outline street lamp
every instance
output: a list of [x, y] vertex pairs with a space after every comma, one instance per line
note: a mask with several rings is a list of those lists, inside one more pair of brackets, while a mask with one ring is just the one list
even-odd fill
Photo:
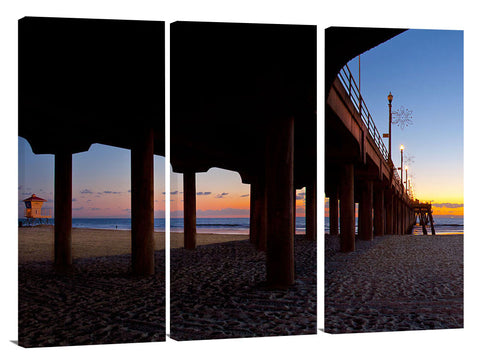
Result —
[[404, 146], [402, 145], [400, 146], [401, 154], [401, 178], [402, 192], [403, 194], [403, 154]]
[[389, 139], [389, 147], [388, 152], [389, 162], [392, 163], [391, 156], [391, 133], [392, 115], [392, 110], [391, 112], [393, 96], [390, 92], [387, 98], [389, 102], [388, 107], [389, 105], [389, 131], [388, 135]]
[[405, 168], [405, 176], [406, 178], [405, 185], [407, 197], [408, 195], [408, 165], [406, 165]]

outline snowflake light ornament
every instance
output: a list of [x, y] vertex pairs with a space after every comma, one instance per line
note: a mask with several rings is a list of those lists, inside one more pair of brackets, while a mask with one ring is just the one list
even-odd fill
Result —
[[412, 125], [413, 123], [411, 113], [412, 115], [412, 111], [404, 108], [402, 105], [398, 110], [392, 112], [392, 124], [396, 124], [399, 125], [402, 130], [407, 126]]

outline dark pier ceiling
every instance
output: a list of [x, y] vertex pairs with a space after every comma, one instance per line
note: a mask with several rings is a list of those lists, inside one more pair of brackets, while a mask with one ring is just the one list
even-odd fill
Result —
[[54, 153], [62, 150], [73, 153], [87, 150], [93, 142], [131, 149], [133, 138], [136, 130], [150, 128], [154, 130], [155, 142], [155, 154], [164, 155], [164, 22], [144, 21], [44, 18], [27, 17], [19, 20], [19, 135], [27, 139], [35, 153]]
[[182, 172], [186, 170], [205, 171], [214, 166], [237, 171], [241, 174], [243, 181], [249, 183], [258, 171], [264, 171], [264, 158], [266, 139], [279, 118], [294, 117], [294, 131], [295, 181], [297, 189], [316, 172], [316, 27], [307, 25], [289, 25], [178, 22], [171, 24], [171, 152], [174, 171]]
[[328, 97], [328, 92], [334, 80], [341, 69], [351, 60], [355, 57], [371, 49], [401, 33], [408, 29], [365, 28], [343, 27], [330, 27], [325, 30], [325, 96]]

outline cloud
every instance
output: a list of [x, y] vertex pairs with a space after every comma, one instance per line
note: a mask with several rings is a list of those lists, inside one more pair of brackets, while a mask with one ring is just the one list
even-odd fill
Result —
[[245, 195], [241, 195], [240, 197], [247, 197], [251, 194], [243, 194]]
[[83, 194], [93, 194], [91, 193], [93, 192], [88, 189], [83, 189], [85, 190], [81, 190], [80, 193]]
[[176, 210], [174, 211], [170, 211], [170, 216], [173, 217], [177, 218], [179, 217], [183, 217], [183, 210]]
[[214, 197], [218, 198], [222, 198], [228, 195], [230, 193], [226, 193], [224, 192], [220, 194], [218, 194]]
[[99, 208], [90, 208], [90, 210], [95, 211], [102, 210]]
[[197, 216], [227, 216], [225, 215], [233, 216], [237, 216], [244, 215], [248, 216], [250, 213], [250, 209], [227, 208], [226, 208], [222, 209], [217, 209], [213, 210], [213, 209], [204, 210], [198, 209], [197, 212], [196, 210]]
[[432, 206], [437, 207], [455, 208], [459, 208], [464, 207], [464, 204], [462, 202], [461, 204], [455, 203], [432, 203]]
[[155, 218], [159, 218], [157, 217], [164, 218], [165, 216], [165, 210], [155, 210], [154, 213]]
[[74, 208], [71, 209], [74, 211], [79, 211], [84, 209], [83, 205], [82, 207]]
[[[227, 208], [223, 209], [209, 209], [205, 210], [197, 209], [196, 213], [198, 217], [205, 217], [226, 216], [250, 216], [250, 209]], [[183, 217], [183, 210], [170, 211], [171, 217], [175, 218], [179, 218]]]
[[211, 192], [197, 192], [196, 195], [211, 195]]
[[107, 190], [109, 191], [103, 191], [103, 193], [108, 194], [121, 194], [121, 192], [111, 191]]
[[74, 202], [78, 200], [76, 198], [72, 198], [72, 202]]
[[126, 209], [122, 209], [122, 211], [129, 212], [132, 210], [129, 208], [124, 208]]

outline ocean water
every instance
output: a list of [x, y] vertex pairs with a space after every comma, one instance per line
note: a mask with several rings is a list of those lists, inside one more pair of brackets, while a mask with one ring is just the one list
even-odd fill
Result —
[[[464, 220], [463, 216], [434, 216], [434, 227], [436, 235], [464, 234]], [[418, 223], [413, 229], [413, 235], [423, 235], [423, 231], [421, 226]], [[324, 217], [325, 225], [324, 230], [327, 235], [329, 232], [329, 217]], [[427, 230], [428, 234], [431, 234], [431, 229], [430, 225], [427, 225]], [[356, 218], [356, 233], [358, 230], [358, 218]]]
[[[434, 216], [434, 227], [436, 235], [459, 234], [464, 234], [464, 220], [463, 216]], [[422, 227], [418, 223], [413, 230], [413, 235], [423, 235]], [[430, 224], [427, 227], [428, 234], [431, 234], [431, 229]]]
[[[249, 234], [249, 218], [197, 218], [197, 233], [234, 234]], [[72, 218], [72, 228], [106, 229], [131, 230], [131, 218]], [[183, 218], [170, 218], [170, 228], [172, 232], [183, 232]], [[296, 233], [300, 234], [305, 233], [305, 217], [296, 217]], [[154, 231], [165, 231], [165, 218], [154, 218]], [[18, 219], [25, 225], [27, 219]], [[49, 224], [53, 224], [53, 219], [49, 219]]]

